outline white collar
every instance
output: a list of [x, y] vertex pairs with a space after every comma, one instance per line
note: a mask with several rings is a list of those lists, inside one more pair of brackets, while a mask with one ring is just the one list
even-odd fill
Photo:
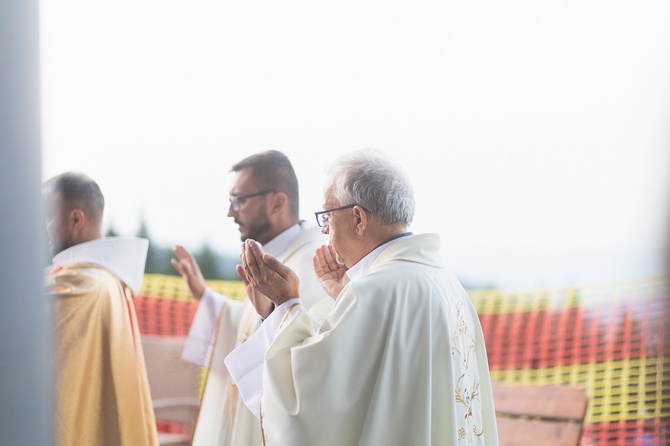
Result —
[[346, 273], [350, 281], [353, 281], [359, 278], [368, 272], [374, 262], [385, 249], [398, 241], [408, 236], [412, 236], [409, 232], [408, 234], [395, 238], [379, 246], [365, 256], [354, 265], [348, 269]]
[[111, 271], [130, 287], [136, 295], [140, 290], [144, 272], [149, 243], [147, 239], [135, 237], [107, 237], [79, 244], [66, 249], [54, 256], [52, 263], [54, 267], [64, 267], [76, 264], [87, 263], [97, 264]]
[[289, 246], [293, 240], [305, 231], [305, 229], [300, 222], [290, 227], [262, 246], [263, 250], [268, 253], [277, 258], [279, 258]]

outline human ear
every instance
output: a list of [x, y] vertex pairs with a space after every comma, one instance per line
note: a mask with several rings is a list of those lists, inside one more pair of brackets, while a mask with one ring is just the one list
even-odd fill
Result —
[[364, 233], [367, 226], [367, 221], [368, 217], [366, 212], [358, 205], [353, 207], [353, 213], [355, 220], [355, 226], [357, 235], [361, 235]]
[[70, 211], [69, 216], [69, 223], [70, 227], [74, 230], [79, 230], [84, 227], [85, 223], [86, 217], [83, 211], [79, 208], [75, 208]]
[[278, 210], [287, 205], [288, 198], [284, 192], [278, 192], [276, 193], [275, 193], [272, 199], [272, 209], [274, 210]]

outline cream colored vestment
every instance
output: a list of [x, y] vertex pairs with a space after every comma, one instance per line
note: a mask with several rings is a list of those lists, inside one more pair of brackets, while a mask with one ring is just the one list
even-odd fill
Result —
[[[249, 338], [259, 325], [261, 320], [254, 308], [248, 300], [241, 302], [233, 300], [207, 289], [200, 303], [192, 325], [186, 347], [182, 358], [209, 368], [193, 439], [193, 446], [258, 446], [260, 442], [260, 424], [238, 396], [237, 388], [231, 381], [224, 363], [226, 355]], [[289, 243], [287, 248], [277, 256], [283, 262], [297, 273], [300, 279], [300, 292], [312, 297], [306, 304], [313, 307], [317, 319], [322, 319], [332, 306], [334, 301], [324, 291], [315, 275], [312, 259], [317, 248], [328, 241], [316, 226], [302, 232]]]
[[[369, 267], [345, 287], [318, 332], [314, 330], [310, 318], [298, 298], [279, 306], [249, 341], [236, 349], [226, 359], [226, 363], [245, 400], [255, 412], [260, 412], [262, 433], [266, 444], [299, 446], [394, 445], [497, 445], [497, 428], [485, 345], [478, 316], [466, 292], [446, 266], [439, 253], [440, 241], [438, 235], [425, 234], [400, 238], [382, 246]], [[260, 362], [252, 350], [263, 349], [263, 339], [269, 339], [269, 346]], [[254, 384], [263, 388], [259, 408], [254, 388]], [[258, 367], [263, 370], [259, 381]]]
[[132, 297], [140, 289], [149, 241], [143, 239], [114, 237], [96, 240], [71, 247], [55, 256], [45, 280], [47, 292], [52, 300], [55, 331], [54, 345], [55, 379], [55, 444], [62, 446], [100, 445], [119, 446], [157, 445], [157, 433], [138, 325]]

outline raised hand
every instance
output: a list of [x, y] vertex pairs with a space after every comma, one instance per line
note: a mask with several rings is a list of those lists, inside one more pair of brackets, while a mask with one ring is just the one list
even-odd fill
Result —
[[322, 245], [316, 252], [313, 258], [313, 263], [316, 274], [321, 284], [329, 296], [335, 300], [349, 280], [346, 274], [347, 267], [337, 261], [335, 252], [331, 245]]
[[270, 315], [274, 308], [274, 303], [269, 298], [258, 291], [251, 286], [249, 279], [246, 275], [243, 266], [238, 264], [236, 267], [236, 272], [245, 285], [248, 297], [256, 309], [257, 313], [264, 319]]
[[173, 249], [173, 251], [178, 258], [170, 260], [171, 265], [177, 270], [185, 281], [194, 299], [199, 300], [201, 299], [206, 287], [204, 276], [203, 276], [195, 258], [181, 245], [176, 245]]
[[241, 253], [243, 271], [251, 287], [256, 291], [266, 296], [278, 306], [282, 303], [292, 298], [299, 297], [298, 291], [299, 287], [299, 280], [296, 274], [290, 269], [269, 254], [263, 252], [259, 246], [251, 239], [247, 239], [242, 246], [242, 255]]

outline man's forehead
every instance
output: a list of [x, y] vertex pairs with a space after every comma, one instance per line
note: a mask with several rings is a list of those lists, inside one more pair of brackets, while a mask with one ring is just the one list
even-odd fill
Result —
[[252, 192], [256, 186], [256, 182], [253, 173], [252, 168], [248, 167], [235, 172], [234, 179], [230, 191], [230, 195], [243, 195]]
[[331, 188], [328, 189], [324, 191], [323, 199], [323, 203], [324, 209], [328, 209], [330, 208], [339, 206], [339, 205], [332, 192]]

